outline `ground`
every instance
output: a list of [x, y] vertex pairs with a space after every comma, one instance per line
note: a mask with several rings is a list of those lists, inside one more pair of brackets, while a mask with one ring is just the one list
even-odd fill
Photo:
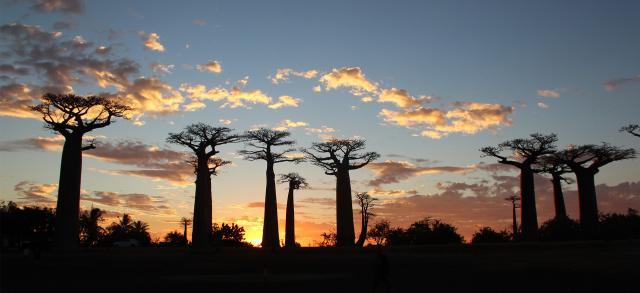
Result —
[[[380, 251], [374, 248], [360, 249], [308, 248], [276, 251], [244, 248], [227, 248], [196, 253], [185, 248], [129, 248], [87, 249], [72, 253], [53, 252], [43, 253], [38, 260], [16, 252], [6, 251], [2, 253], [1, 280], [1, 292], [152, 292], [255, 292], [259, 289], [263, 292], [386, 292], [386, 283], [392, 292], [638, 292], [640, 276], [640, 242], [625, 241], [619, 242], [512, 244], [496, 245], [397, 247]], [[374, 291], [375, 275], [379, 276], [383, 256], [388, 260], [388, 282], [380, 280]]]

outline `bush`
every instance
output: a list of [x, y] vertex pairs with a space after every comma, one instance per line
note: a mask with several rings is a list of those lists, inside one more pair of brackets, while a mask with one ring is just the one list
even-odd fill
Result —
[[580, 226], [578, 222], [567, 217], [558, 217], [549, 220], [543, 223], [539, 229], [540, 239], [544, 241], [568, 241], [580, 239]]
[[512, 235], [508, 232], [504, 230], [498, 232], [489, 227], [481, 227], [478, 231], [474, 233], [471, 242], [472, 244], [489, 243], [503, 243], [508, 242], [512, 239]]
[[613, 213], [600, 215], [600, 237], [605, 240], [639, 239], [640, 239], [640, 217], [637, 210], [629, 209], [626, 215]]

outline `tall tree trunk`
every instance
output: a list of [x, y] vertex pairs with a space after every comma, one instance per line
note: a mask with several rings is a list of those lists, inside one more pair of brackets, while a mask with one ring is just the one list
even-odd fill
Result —
[[368, 217], [367, 217], [365, 212], [364, 211], [361, 215], [361, 230], [358, 239], [356, 243], [356, 246], [361, 247], [363, 246], [365, 241], [366, 241], [366, 237], [368, 225]]
[[183, 235], [184, 235], [185, 244], [188, 244], [187, 231], [187, 225], [188, 224], [184, 223], [184, 231]]
[[520, 180], [521, 186], [521, 223], [523, 240], [528, 241], [536, 241], [538, 238], [538, 227], [536, 205], [535, 200], [534, 177], [534, 173], [530, 167], [523, 167], [521, 170]]
[[567, 217], [561, 182], [562, 178], [559, 174], [552, 174], [553, 192], [554, 196], [555, 216], [557, 218], [565, 218]]
[[197, 166], [195, 198], [193, 218], [192, 239], [192, 247], [200, 249], [208, 247], [211, 236], [212, 222], [212, 215], [211, 180], [208, 165], [208, 158], [204, 155], [197, 155]]
[[289, 188], [287, 200], [286, 213], [286, 220], [285, 243], [285, 247], [296, 247], [295, 240], [295, 223], [294, 200], [294, 187], [292, 182], [289, 183]]
[[56, 208], [56, 219], [55, 242], [57, 248], [64, 250], [73, 249], [77, 248], [79, 244], [79, 214], [82, 166], [82, 135], [72, 134], [66, 137], [62, 152], [58, 191], [58, 196]]
[[336, 183], [336, 202], [337, 210], [336, 214], [337, 220], [337, 246], [354, 246], [355, 235], [353, 223], [353, 215], [351, 195], [351, 189], [349, 173], [348, 169], [344, 170], [339, 169], [336, 175], [337, 178]]
[[262, 247], [265, 248], [279, 247], [279, 234], [278, 227], [277, 204], [276, 191], [274, 167], [274, 162], [267, 161], [266, 179], [267, 181], [266, 186], [265, 199], [264, 222], [262, 240]]
[[596, 194], [594, 177], [595, 173], [588, 169], [585, 169], [575, 172], [577, 180], [580, 215], [580, 225], [583, 233], [586, 238], [593, 238], [597, 236], [598, 212]]

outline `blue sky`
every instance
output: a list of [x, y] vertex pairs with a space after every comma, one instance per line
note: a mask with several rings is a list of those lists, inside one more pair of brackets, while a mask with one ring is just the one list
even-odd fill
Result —
[[[133, 139], [150, 146], [177, 151], [184, 149], [163, 143], [168, 133], [198, 121], [219, 125], [221, 120], [230, 120], [230, 127], [243, 131], [257, 126], [276, 127], [284, 119], [307, 124], [289, 129], [301, 147], [322, 139], [311, 129], [332, 128], [336, 131], [323, 134], [344, 137], [360, 136], [367, 139], [368, 149], [380, 152], [385, 160], [410, 162], [415, 166], [437, 166], [468, 167], [492, 160], [480, 159], [478, 148], [535, 132], [559, 134], [559, 145], [607, 142], [637, 148], [638, 140], [617, 131], [621, 126], [638, 122], [640, 83], [640, 3], [633, 1], [330, 1], [180, 1], [39, 1], [3, 2], [0, 25], [16, 23], [38, 27], [47, 33], [62, 32], [55, 43], [81, 36], [83, 41], [112, 49], [105, 57], [85, 52], [89, 58], [128, 59], [138, 65], [138, 71], [125, 76], [130, 83], [142, 76], [155, 79], [183, 98], [178, 110], [165, 113], [141, 110], [142, 127], [125, 120], [91, 134], [108, 143]], [[171, 222], [191, 212], [193, 186], [180, 186], [155, 178], [115, 175], [106, 171], [135, 168], [122, 163], [91, 157], [84, 160], [83, 187], [89, 193], [97, 191], [148, 194], [173, 210], [160, 215], [129, 208], [125, 205], [100, 207], [117, 212], [130, 212], [149, 221], [153, 230], [165, 232], [173, 227]], [[214, 180], [214, 219], [229, 221], [245, 217], [245, 226], [255, 225], [248, 238], [257, 239], [262, 210], [245, 206], [263, 200], [264, 180], [262, 163], [243, 161], [234, 154], [242, 145], [224, 146], [222, 156], [235, 162]], [[418, 107], [442, 110], [444, 114], [456, 110], [468, 111], [470, 106], [452, 106], [456, 102], [501, 106], [497, 123], [477, 123], [471, 131], [451, 130], [452, 119], [439, 127], [439, 140], [420, 134], [432, 125], [402, 126], [380, 113], [384, 109], [398, 113], [412, 109], [378, 101], [382, 90], [405, 89], [409, 98], [432, 97]], [[57, 183], [60, 151], [21, 149], [0, 152], [1, 198], [15, 201], [25, 196], [15, 186], [26, 180], [33, 186]], [[438, 183], [492, 181], [491, 173], [475, 170], [464, 173], [446, 172], [416, 176], [380, 188], [387, 190], [416, 190], [396, 197], [379, 194], [385, 204], [416, 195], [433, 195], [443, 192]], [[248, 83], [238, 89], [248, 92], [258, 90], [273, 100], [268, 104], [248, 104], [244, 107], [221, 107], [225, 102], [203, 101], [206, 107], [186, 112], [183, 107], [194, 100], [184, 88], [202, 84], [208, 89], [218, 87], [230, 90], [248, 76]], [[39, 120], [1, 112], [2, 145], [33, 137], [52, 137]], [[321, 190], [300, 191], [300, 198], [333, 198], [333, 179], [309, 164], [277, 166], [277, 172], [297, 171], [307, 176], [312, 184]], [[637, 184], [640, 169], [634, 159], [605, 166], [597, 177], [598, 183], [613, 186], [629, 182]], [[341, 83], [334, 88], [321, 77], [357, 67], [360, 79], [375, 84], [377, 90], [354, 96], [354, 87]], [[309, 203], [302, 210], [305, 223], [318, 229], [331, 229], [334, 210]], [[119, 93], [116, 86], [99, 87], [93, 74], [70, 72], [85, 81], [71, 83], [76, 94]], [[37, 102], [37, 87], [52, 83], [47, 75], [35, 69], [28, 74], [3, 79], [1, 85], [28, 84]], [[365, 168], [353, 174], [354, 188], [362, 192], [374, 188], [366, 183], [376, 174]], [[292, 75], [275, 85], [271, 79], [278, 69], [286, 68], [299, 72], [318, 71], [312, 79]], [[298, 105], [271, 109], [281, 95], [299, 99]], [[201, 71], [196, 68], [210, 61], [220, 62], [221, 73]], [[155, 51], [143, 45], [154, 32], [164, 51]], [[72, 5], [37, 10], [29, 7], [48, 2]], [[14, 55], [0, 63], [29, 67]], [[401, 226], [412, 220], [391, 213], [386, 215]], [[465, 231], [482, 224], [500, 225], [501, 217], [470, 225]], [[8, 51], [16, 41], [4, 36], [0, 49]], [[171, 66], [170, 73], [151, 70], [153, 63]], [[442, 217], [464, 226], [453, 212]], [[121, 93], [142, 90], [127, 84]], [[310, 243], [316, 230], [309, 230], [305, 240]], [[279, 191], [279, 203], [284, 203], [285, 189]], [[66, 22], [66, 27], [53, 28], [56, 22]], [[607, 88], [607, 82], [626, 79]], [[628, 204], [640, 208], [637, 198]], [[468, 124], [485, 116], [468, 118]], [[439, 212], [426, 209], [424, 216]], [[12, 99], [4, 91], [1, 99]], [[373, 102], [360, 101], [369, 95]], [[640, 196], [633, 187], [630, 195]], [[409, 158], [429, 159], [427, 163]]]

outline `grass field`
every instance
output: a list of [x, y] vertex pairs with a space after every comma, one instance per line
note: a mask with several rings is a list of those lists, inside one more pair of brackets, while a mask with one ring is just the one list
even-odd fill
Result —
[[[191, 291], [206, 292], [310, 292], [386, 292], [383, 282], [374, 290], [374, 273], [379, 257], [377, 249], [304, 248], [293, 250], [265, 251], [246, 248], [226, 248], [197, 253], [192, 252], [185, 248], [155, 248], [88, 249], [73, 253], [50, 252], [42, 254], [40, 259], [29, 258], [17, 252], [2, 252], [2, 292], [187, 292]], [[386, 249], [382, 252], [388, 258], [389, 268], [388, 281], [391, 292], [640, 292], [640, 242], [619, 242], [514, 244], [500, 245], [399, 247]]]

